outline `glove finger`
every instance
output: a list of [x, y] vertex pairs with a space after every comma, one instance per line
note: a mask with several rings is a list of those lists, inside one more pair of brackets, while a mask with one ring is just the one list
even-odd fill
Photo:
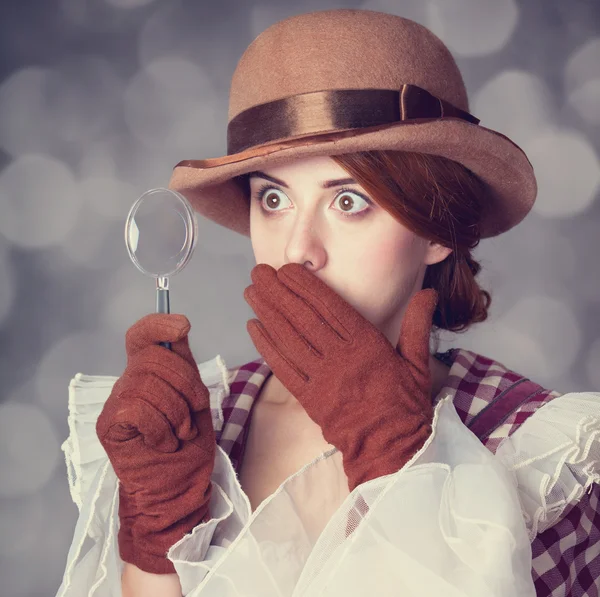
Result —
[[198, 431], [195, 425], [189, 403], [183, 395], [169, 383], [160, 377], [151, 373], [132, 377], [135, 386], [130, 389], [131, 394], [138, 396], [155, 409], [170, 425], [175, 436], [182, 440], [190, 440], [197, 436]]
[[287, 263], [277, 271], [277, 279], [313, 308], [321, 318], [325, 320], [331, 329], [331, 333], [342, 340], [347, 341], [354, 339], [361, 339], [366, 329], [370, 328], [371, 324], [351, 305], [332, 288], [302, 265], [297, 263]]
[[263, 357], [277, 377], [288, 390], [296, 397], [300, 396], [309, 381], [308, 375], [302, 371], [282, 353], [280, 351], [270, 335], [266, 330], [263, 324], [258, 319], [252, 319], [247, 322], [247, 330], [257, 350]]
[[190, 411], [199, 411], [210, 408], [210, 395], [208, 390], [201, 379], [197, 365], [189, 362], [179, 354], [158, 346], [149, 346], [131, 358], [127, 370], [132, 375], [138, 376], [153, 375], [163, 380], [173, 387], [187, 403]]
[[[321, 295], [297, 284], [292, 287], [285, 278], [286, 268], [278, 273], [271, 267], [264, 264], [260, 264], [253, 269], [251, 274], [254, 284], [245, 290], [244, 296], [254, 310], [254, 305], [248, 300], [258, 296], [263, 303], [269, 304], [284, 316], [298, 334], [302, 335], [303, 339], [319, 352], [324, 353], [327, 347], [340, 343], [345, 344], [347, 337], [341, 337], [337, 331], [339, 324], [333, 315], [334, 325], [322, 315], [323, 308]], [[307, 271], [308, 279], [303, 282], [308, 285], [318, 279]], [[266, 320], [257, 313], [262, 322], [266, 324]], [[328, 288], [329, 293], [334, 292]], [[253, 294], [248, 294], [249, 289]]]
[[172, 425], [164, 415], [151, 403], [147, 401], [139, 394], [127, 395], [127, 409], [120, 409], [113, 418], [107, 432], [101, 439], [102, 444], [107, 446], [107, 453], [112, 454], [117, 461], [116, 470], [121, 467], [118, 463], [121, 455], [126, 454], [131, 457], [131, 450], [127, 449], [128, 441], [140, 435], [143, 443], [147, 447], [160, 452], [171, 453], [176, 451], [179, 447], [179, 440], [174, 434]]
[[438, 301], [438, 292], [434, 289], [426, 289], [418, 292], [413, 296], [405, 312], [401, 328], [400, 338], [397, 348], [401, 356], [412, 365], [414, 372], [424, 379], [429, 378], [429, 340], [431, 332], [433, 315]]
[[267, 330], [281, 352], [291, 357], [293, 356], [295, 361], [300, 362], [316, 359], [322, 360], [324, 347], [320, 350], [309, 342], [306, 338], [279, 308], [276, 297], [272, 300], [263, 292], [258, 289], [254, 284], [245, 289], [244, 298], [254, 311], [262, 325]]
[[194, 423], [198, 430], [198, 434], [191, 442], [209, 456], [207, 462], [214, 464], [215, 453], [216, 449], [216, 437], [211, 414], [206, 412], [202, 413], [194, 413]]
[[[197, 370], [198, 370], [198, 366], [189, 346], [189, 340], [188, 335], [184, 335], [181, 339], [171, 342], [171, 352], [174, 353], [183, 359]], [[198, 374], [199, 377], [199, 371]]]
[[127, 376], [124, 374], [117, 379], [112, 388], [109, 396], [104, 405], [96, 421], [96, 434], [100, 441], [106, 436], [113, 422], [114, 415], [121, 409], [121, 402], [120, 395], [127, 384]]
[[158, 345], [165, 342], [176, 343], [186, 336], [189, 332], [191, 325], [188, 319], [184, 315], [178, 314], [166, 314], [152, 313], [143, 317], [129, 328], [126, 333], [126, 351], [129, 358], [150, 345]]
[[[160, 414], [161, 426], [166, 423], [174, 437], [184, 440], [189, 440], [196, 437], [197, 433], [187, 401], [180, 393], [164, 380], [151, 373], [143, 375], [129, 375], [119, 394], [114, 397], [112, 411], [108, 413], [103, 425], [104, 433], [116, 423], [133, 427], [139, 430], [148, 429], [146, 422], [141, 418], [147, 410], [141, 411], [140, 406], [141, 401]], [[159, 436], [164, 435], [165, 431], [159, 431]], [[112, 394], [109, 400], [113, 398]]]

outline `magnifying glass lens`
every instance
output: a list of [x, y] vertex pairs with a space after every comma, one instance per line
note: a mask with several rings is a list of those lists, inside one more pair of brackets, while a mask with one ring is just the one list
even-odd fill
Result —
[[171, 272], [176, 269], [186, 247], [187, 230], [184, 219], [176, 205], [160, 204], [156, 199], [152, 199], [143, 203], [135, 214], [131, 228], [131, 234], [137, 237], [132, 245], [136, 258], [146, 271], [159, 274]]
[[195, 245], [197, 234], [197, 223], [192, 208], [183, 196], [168, 189], [155, 189], [145, 193], [135, 202], [128, 216], [125, 231], [125, 241], [131, 259], [138, 269], [147, 275], [157, 278], [169, 277], [181, 270], [190, 258]]
[[143, 273], [156, 279], [156, 307], [158, 313], [169, 313], [169, 277], [179, 272], [189, 260], [193, 252], [197, 238], [197, 221], [191, 205], [183, 195], [169, 189], [157, 188], [146, 192], [134, 203], [127, 217], [125, 227], [125, 242], [130, 257], [136, 267]]

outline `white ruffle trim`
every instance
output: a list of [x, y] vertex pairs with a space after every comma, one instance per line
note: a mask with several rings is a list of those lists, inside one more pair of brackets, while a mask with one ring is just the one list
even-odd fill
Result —
[[600, 483], [600, 393], [587, 392], [563, 394], [541, 407], [509, 437], [505, 438], [497, 447], [496, 456], [515, 477], [518, 483], [519, 497], [530, 540], [559, 521], [569, 506], [577, 503], [587, 491], [591, 491], [593, 483]]

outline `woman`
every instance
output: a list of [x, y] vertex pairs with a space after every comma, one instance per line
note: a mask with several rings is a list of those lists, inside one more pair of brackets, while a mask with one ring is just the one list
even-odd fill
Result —
[[[372, 11], [336, 10], [299, 15], [270, 27], [251, 44], [239, 62], [231, 86], [227, 157], [178, 163], [170, 181], [205, 217], [251, 237], [257, 263], [244, 296], [258, 317], [248, 322], [248, 331], [262, 358], [230, 370], [219, 356], [197, 367], [188, 345], [189, 321], [182, 315], [147, 315], [126, 332], [127, 366], [120, 379], [77, 376], [71, 384], [71, 435], [65, 444], [73, 497], [81, 511], [60, 595], [193, 595], [578, 595], [597, 595], [598, 519], [599, 442], [598, 393], [565, 394], [549, 391], [484, 356], [460, 349], [430, 355], [430, 333], [443, 329], [458, 331], [485, 320], [491, 297], [474, 281], [480, 267], [469, 254], [481, 239], [501, 234], [521, 222], [535, 201], [536, 180], [525, 154], [507, 138], [481, 126], [469, 112], [463, 80], [449, 52], [432, 33], [411, 21]], [[86, 554], [81, 548], [87, 536], [95, 542]], [[171, 341], [172, 352], [158, 345]]]

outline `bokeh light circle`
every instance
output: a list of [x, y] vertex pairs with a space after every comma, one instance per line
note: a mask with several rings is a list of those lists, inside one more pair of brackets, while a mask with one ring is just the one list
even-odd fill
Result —
[[300, 3], [276, 3], [254, 4], [251, 9], [249, 24], [251, 36], [255, 38], [270, 26], [281, 20], [302, 14], [326, 9], [329, 10], [345, 8], [345, 3], [341, 0], [328, 0], [327, 5], [323, 6], [323, 0], [304, 0]]
[[126, 217], [131, 204], [137, 197], [136, 189], [132, 184], [124, 182], [113, 177], [91, 176], [83, 179], [79, 183], [79, 192], [82, 200], [86, 201], [94, 211], [103, 216], [117, 222], [124, 221]]
[[126, 122], [132, 134], [145, 145], [162, 148], [165, 156], [193, 156], [197, 155], [203, 138], [211, 133], [214, 123], [217, 104], [215, 91], [210, 80], [200, 67], [190, 61], [178, 58], [162, 58], [145, 65], [132, 79], [125, 93], [124, 110]]
[[553, 121], [553, 112], [550, 101], [551, 95], [545, 83], [537, 76], [526, 71], [518, 70], [505, 70], [489, 79], [475, 94], [471, 103], [471, 110], [474, 115], [481, 120], [481, 125], [502, 133], [521, 146], [530, 141], [551, 125]]
[[113, 333], [109, 330], [103, 328], [94, 330], [79, 331], [64, 336], [55, 342], [44, 355], [40, 361], [35, 374], [35, 384], [37, 401], [47, 409], [54, 411], [59, 408], [64, 409], [66, 420], [68, 400], [69, 383], [78, 372], [93, 375], [111, 375], [120, 376], [125, 366], [125, 329], [120, 333]]
[[[155, 281], [139, 272], [127, 256], [125, 256], [126, 263], [115, 272], [110, 281], [108, 299], [105, 303], [101, 316], [102, 325], [108, 330], [121, 334], [124, 340], [126, 330], [141, 317], [155, 310], [156, 290], [156, 285]], [[171, 300], [172, 312], [179, 312], [176, 301], [177, 297], [172, 295]], [[123, 248], [126, 255], [125, 243]]]
[[410, 19], [427, 27], [427, 17], [426, 4], [420, 0], [404, 0], [401, 3], [396, 0], [366, 0], [357, 8], [382, 12]]
[[71, 172], [66, 165], [55, 159], [45, 155], [27, 154], [17, 158], [0, 173], [0, 233], [19, 247], [36, 248], [46, 247], [62, 241], [76, 221], [80, 204], [77, 185]]
[[538, 196], [533, 208], [536, 213], [548, 217], [572, 217], [586, 210], [595, 199], [600, 187], [600, 162], [593, 146], [584, 135], [575, 130], [561, 130], [551, 129], [539, 135], [523, 147], [535, 170], [538, 183]]
[[80, 211], [78, 220], [66, 236], [60, 247], [62, 251], [62, 262], [53, 261], [53, 267], [57, 269], [72, 268], [75, 276], [73, 266], [84, 266], [89, 269], [108, 269], [113, 264], [115, 248], [109, 241], [109, 236], [117, 226], [112, 221], [92, 210], [88, 205], [84, 205]]
[[584, 83], [581, 86], [570, 92], [568, 98], [569, 102], [586, 121], [594, 125], [600, 125], [600, 79], [595, 79]]
[[8, 498], [4, 496], [0, 510], [0, 556], [14, 556], [26, 552], [34, 546], [41, 528], [43, 528], [48, 514], [44, 505], [44, 498], [41, 491], [30, 496], [23, 496]]
[[51, 477], [59, 460], [59, 443], [56, 432], [48, 418], [38, 406], [8, 401], [0, 405], [0, 479], [0, 497], [12, 497], [32, 494], [39, 490]]
[[46, 153], [62, 158], [75, 158], [96, 140], [104, 136], [112, 127], [116, 128], [114, 117], [120, 109], [123, 90], [123, 83], [106, 60], [97, 56], [76, 55], [65, 60], [53, 69], [34, 67], [27, 67], [17, 71], [3, 81], [0, 87], [0, 146], [13, 156], [29, 153]]
[[514, 303], [499, 316], [493, 316], [483, 325], [474, 326], [457, 340], [457, 335], [442, 334], [441, 350], [456, 346], [473, 351], [498, 361], [510, 369], [525, 375], [534, 381], [548, 387], [557, 387], [563, 384], [582, 346], [582, 331], [573, 311], [567, 303], [552, 297], [537, 294], [528, 296]]
[[569, 104], [587, 121], [595, 125], [600, 124], [600, 38], [593, 38], [587, 42], [570, 57], [565, 69], [565, 88]]
[[489, 55], [502, 49], [509, 41], [515, 29], [519, 19], [519, 9], [515, 0], [430, 0], [426, 3], [427, 9], [427, 26], [443, 40], [453, 53], [459, 56], [472, 57]]
[[[541, 295], [533, 295], [524, 298], [512, 307], [502, 319], [502, 324], [519, 336], [521, 340], [505, 347], [506, 351], [512, 351], [513, 356], [518, 355], [519, 369], [527, 373], [530, 378], [552, 378], [559, 379], [569, 371], [576, 358], [582, 344], [582, 333], [576, 317], [568, 304], [555, 298]], [[526, 342], [522, 341], [522, 335], [530, 339]]]

